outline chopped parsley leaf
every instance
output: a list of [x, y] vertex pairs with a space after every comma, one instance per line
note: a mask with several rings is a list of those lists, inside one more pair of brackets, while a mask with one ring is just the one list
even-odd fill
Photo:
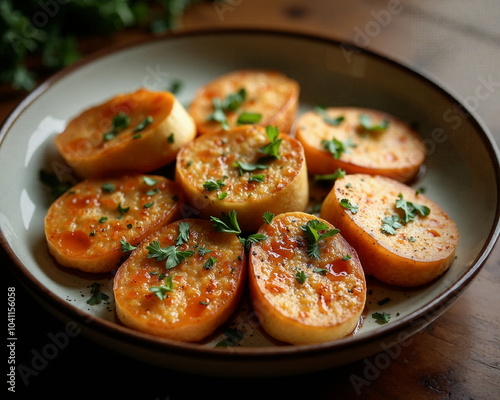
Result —
[[122, 253], [124, 253], [135, 250], [138, 247], [132, 245], [126, 241], [124, 240], [120, 240], [121, 248]]
[[116, 187], [116, 185], [112, 183], [104, 183], [101, 188], [102, 188], [102, 190], [108, 193], [113, 193], [115, 191]]
[[265, 169], [269, 168], [269, 166], [265, 164], [259, 163], [249, 163], [238, 161], [234, 161], [233, 166], [237, 168], [239, 168], [239, 172], [241, 176], [244, 172], [251, 172], [257, 170]]
[[116, 135], [125, 129], [129, 127], [130, 123], [130, 118], [125, 112], [120, 112], [114, 116], [112, 120], [112, 125], [111, 130], [103, 134], [103, 140], [106, 141], [112, 140]]
[[152, 116], [148, 116], [143, 120], [133, 129], [133, 133], [136, 133], [143, 130], [152, 123], [153, 123], [153, 118]]
[[176, 266], [186, 259], [194, 254], [194, 251], [190, 250], [185, 251], [181, 251], [175, 246], [168, 246], [162, 249], [158, 241], [152, 241], [146, 248], [148, 251], [148, 258], [153, 258], [159, 261], [167, 260], [165, 264], [166, 269], [170, 269]]
[[96, 282], [91, 285], [91, 291], [92, 295], [91, 297], [86, 303], [90, 305], [95, 305], [100, 304], [104, 301], [105, 303], [109, 298], [110, 297], [106, 294], [101, 292], [100, 288], [102, 285]]
[[253, 243], [255, 243], [266, 240], [268, 238], [264, 235], [255, 233], [257, 234], [253, 234], [249, 235], [245, 240], [245, 238], [241, 238], [239, 239], [242, 244], [244, 245], [247, 250], [250, 248]]
[[298, 283], [303, 284], [304, 284], [308, 277], [308, 275], [302, 270], [298, 270], [296, 273], [295, 278]]
[[146, 185], [151, 186], [153, 186], [157, 184], [158, 182], [157, 180], [148, 176], [144, 176], [143, 181]]
[[390, 313], [382, 312], [383, 313], [376, 312], [372, 314], [372, 316], [376, 321], [379, 324], [385, 324], [389, 322], [391, 315]]
[[278, 127], [268, 126], [266, 128], [266, 134], [271, 143], [266, 144], [265, 146], [261, 147], [259, 151], [265, 154], [272, 159], [279, 159], [280, 157], [279, 148], [283, 139], [278, 139], [279, 131]]
[[149, 287], [149, 291], [153, 292], [160, 300], [164, 300], [167, 296], [167, 293], [172, 292], [174, 287], [172, 277], [171, 275], [166, 278], [166, 282], [164, 285]]
[[185, 243], [189, 240], [190, 228], [190, 224], [186, 222], [180, 222], [178, 225], [179, 229], [179, 233], [177, 238], [176, 241], [176, 245], [180, 245]]
[[359, 208], [360, 207], [356, 204], [351, 203], [349, 199], [345, 198], [338, 203], [341, 205], [341, 206], [349, 210], [354, 214], [358, 212]]
[[267, 211], [263, 214], [263, 218], [264, 220], [267, 224], [271, 224], [271, 223], [274, 218], [274, 216], [276, 215], [269, 211]]
[[253, 124], [257, 123], [261, 120], [262, 116], [260, 113], [244, 112], [238, 116], [237, 123], [238, 125], [249, 124]]
[[328, 181], [332, 181], [345, 177], [346, 173], [346, 171], [340, 168], [337, 168], [337, 170], [330, 174], [316, 175], [314, 177], [314, 181], [323, 181], [327, 180]]
[[265, 178], [265, 175], [263, 174], [260, 174], [256, 175], [252, 175], [248, 180], [248, 182], [256, 182], [260, 183], [264, 182]]
[[329, 229], [329, 226], [322, 222], [316, 219], [311, 219], [306, 224], [301, 226], [302, 231], [303, 231], [308, 243], [307, 251], [309, 256], [320, 260], [319, 241], [335, 235], [340, 231], [337, 229]]
[[402, 224], [398, 221], [400, 221], [400, 219], [398, 215], [390, 215], [382, 219], [382, 226], [381, 228], [382, 232], [392, 235], [396, 235], [396, 229], [402, 228]]
[[210, 179], [203, 183], [203, 188], [208, 191], [215, 191], [220, 189], [226, 186], [223, 180], [221, 179], [216, 180]]
[[380, 124], [376, 125], [373, 122], [370, 116], [366, 114], [360, 114], [358, 118], [358, 120], [363, 129], [367, 131], [372, 132], [384, 130], [388, 128], [389, 126], [389, 121], [387, 120], [383, 120]]
[[212, 256], [206, 260], [206, 261], [203, 266], [204, 269], [212, 269], [216, 262], [217, 262], [217, 258]]
[[324, 149], [331, 154], [335, 159], [339, 159], [343, 153], [347, 153], [350, 147], [357, 147], [349, 138], [344, 143], [335, 138], [334, 138], [330, 140], [322, 140], [321, 143]]
[[403, 210], [403, 215], [402, 222], [405, 224], [416, 219], [417, 213], [424, 217], [430, 215], [430, 210], [427, 206], [423, 205], [419, 205], [411, 202], [406, 201], [400, 192], [396, 201], [396, 208]]
[[210, 217], [210, 221], [212, 221], [214, 228], [216, 232], [232, 233], [239, 234], [241, 233], [241, 229], [239, 226], [237, 219], [237, 215], [236, 211], [232, 210], [228, 214], [222, 213], [220, 218], [212, 216]]

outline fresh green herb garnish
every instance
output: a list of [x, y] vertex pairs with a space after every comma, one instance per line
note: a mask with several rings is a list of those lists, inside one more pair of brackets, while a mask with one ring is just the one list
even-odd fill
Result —
[[370, 116], [366, 114], [363, 114], [359, 115], [358, 120], [360, 124], [363, 128], [364, 129], [371, 132], [384, 130], [388, 128], [389, 126], [389, 121], [387, 120], [383, 120], [380, 124], [376, 125], [373, 122]]
[[315, 106], [315, 111], [321, 116], [323, 120], [326, 124], [334, 126], [338, 126], [345, 120], [345, 116], [332, 117], [328, 116], [326, 112], [326, 108], [322, 106]]
[[273, 212], [266, 211], [263, 215], [263, 217], [264, 221], [268, 224], [271, 224], [273, 219], [274, 219], [275, 214], [271, 213]]
[[112, 125], [111, 130], [103, 134], [103, 140], [107, 141], [111, 140], [119, 133], [129, 127], [130, 123], [130, 118], [125, 112], [120, 112], [114, 116], [112, 120]]
[[314, 181], [326, 181], [324, 180], [332, 181], [345, 177], [346, 173], [346, 171], [342, 169], [338, 168], [336, 171], [330, 174], [316, 175], [314, 177]]
[[172, 133], [168, 136], [167, 141], [168, 143], [173, 144], [175, 141], [175, 137], [174, 133]]
[[262, 116], [260, 113], [244, 112], [238, 116], [237, 123], [238, 125], [249, 124], [253, 124], [257, 123], [261, 120]]
[[349, 199], [345, 198], [338, 203], [341, 205], [341, 206], [349, 210], [354, 214], [358, 212], [359, 208], [360, 207], [356, 204], [351, 203]]
[[102, 217], [98, 220], [99, 223], [103, 223], [107, 221], [108, 219], [109, 218], [104, 216]]
[[269, 168], [269, 166], [265, 164], [259, 163], [249, 163], [238, 161], [234, 161], [233, 164], [234, 167], [239, 168], [239, 170], [240, 176], [244, 172], [251, 172], [256, 170], [260, 170]]
[[203, 266], [204, 269], [209, 269], [213, 268], [213, 267], [217, 261], [217, 258], [215, 257], [209, 257], [206, 261]]
[[382, 325], [383, 324], [385, 324], [389, 322], [391, 315], [390, 313], [382, 312], [383, 313], [376, 312], [372, 314], [372, 316], [377, 322], [378, 323]]
[[152, 207], [154, 205], [154, 201], [150, 201], [152, 202], [145, 203], [143, 206], [144, 210], [145, 209]]
[[347, 261], [351, 259], [352, 259], [352, 255], [348, 254], [342, 257], [342, 261]]
[[246, 238], [239, 238], [240, 242], [244, 245], [247, 250], [250, 248], [253, 243], [258, 243], [258, 242], [266, 240], [268, 238], [264, 235], [255, 233], [257, 234], [252, 234], [250, 235]]
[[420, 205], [410, 202], [406, 201], [400, 192], [396, 201], [396, 208], [403, 210], [403, 215], [402, 222], [405, 224], [416, 219], [417, 213], [424, 217], [430, 215], [430, 208], [424, 205]]
[[302, 270], [298, 270], [296, 273], [295, 278], [298, 283], [303, 284], [304, 284], [308, 277], [308, 275]]
[[319, 242], [324, 239], [335, 235], [335, 234], [339, 233], [339, 229], [331, 229], [324, 223], [315, 219], [307, 221], [306, 225], [302, 225], [301, 228], [307, 240], [308, 244], [307, 252], [309, 256], [320, 260]]
[[265, 175], [263, 174], [260, 174], [256, 175], [252, 175], [248, 180], [248, 182], [256, 182], [260, 183], [264, 182], [265, 178]]
[[334, 138], [330, 140], [322, 140], [321, 143], [324, 149], [333, 155], [334, 159], [339, 159], [343, 153], [348, 152], [350, 147], [352, 148], [356, 147], [349, 138], [344, 143], [335, 138]]
[[143, 178], [143, 182], [147, 185], [149, 186], [153, 186], [157, 184], [158, 182], [157, 180], [148, 176], [144, 176]]
[[168, 91], [175, 95], [177, 95], [180, 91], [182, 88], [183, 83], [181, 80], [177, 79], [176, 79], [172, 81], [169, 88], [168, 87]]
[[194, 251], [191, 250], [181, 251], [175, 246], [169, 246], [162, 249], [158, 241], [152, 241], [146, 248], [148, 251], [148, 258], [153, 258], [159, 261], [167, 260], [165, 264], [166, 269], [170, 269], [176, 266], [186, 259], [194, 254]]
[[226, 186], [223, 180], [221, 179], [216, 180], [210, 179], [206, 181], [205, 181], [203, 185], [203, 188], [208, 191], [215, 191], [220, 189]]
[[108, 193], [113, 193], [115, 191], [116, 187], [116, 185], [111, 183], [104, 183], [101, 188], [102, 188], [102, 190]]
[[95, 305], [100, 304], [104, 301], [107, 301], [110, 297], [106, 294], [101, 292], [100, 290], [101, 284], [100, 284], [96, 282], [91, 285], [91, 291], [92, 295], [91, 297], [86, 303], [90, 305]]
[[179, 233], [175, 244], [177, 245], [181, 245], [185, 243], [189, 240], [190, 228], [190, 224], [186, 222], [180, 222], [178, 225], [179, 229]]
[[227, 119], [227, 113], [236, 111], [243, 103], [246, 99], [246, 90], [242, 87], [238, 92], [229, 94], [222, 100], [219, 98], [213, 98], [212, 103], [214, 110], [207, 118], [208, 121], [214, 121], [219, 122], [224, 130], [229, 130], [229, 125]]
[[149, 287], [149, 291], [153, 292], [160, 300], [164, 300], [167, 296], [167, 293], [172, 292], [174, 287], [173, 282], [172, 276], [171, 275], [167, 277], [166, 278], [166, 282], [164, 285]]
[[118, 205], [117, 209], [119, 213], [117, 219], [121, 219], [125, 213], [126, 214], [130, 209], [130, 207], [123, 207], [121, 203], [121, 201]]
[[133, 129], [133, 133], [136, 133], [143, 130], [148, 126], [154, 121], [152, 116], [148, 116], [143, 120]]
[[217, 197], [218, 200], [222, 200], [226, 198], [228, 194], [227, 192], [222, 192], [218, 194]]
[[322, 274], [326, 274], [328, 271], [327, 269], [323, 268], [317, 268], [313, 269], [313, 272]]
[[279, 128], [271, 126], [266, 126], [266, 134], [271, 143], [266, 144], [265, 146], [261, 147], [259, 151], [265, 154], [272, 159], [279, 159], [280, 157], [279, 149], [282, 139], [278, 139], [279, 135]]
[[157, 188], [150, 190], [145, 193], [148, 196], [152, 196], [158, 193], [159, 191], [159, 189]]
[[124, 253], [135, 250], [138, 247], [132, 245], [126, 241], [124, 240], [120, 240], [121, 248], [122, 253]]
[[203, 256], [204, 255], [208, 253], [210, 253], [213, 251], [208, 249], [201, 247], [198, 248], [198, 253]]
[[236, 211], [232, 210], [228, 214], [222, 213], [220, 218], [212, 216], [210, 217], [210, 221], [212, 221], [214, 228], [217, 232], [231, 233], [240, 234], [241, 232], [237, 219], [237, 215]]
[[382, 226], [381, 228], [382, 232], [392, 235], [396, 234], [396, 229], [402, 228], [402, 224], [398, 221], [400, 221], [400, 219], [398, 215], [390, 215], [382, 219]]

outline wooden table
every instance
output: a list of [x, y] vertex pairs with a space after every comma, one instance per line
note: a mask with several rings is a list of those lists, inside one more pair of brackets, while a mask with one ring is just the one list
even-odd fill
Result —
[[[500, 286], [500, 245], [497, 244], [477, 278], [453, 306], [440, 318], [415, 336], [387, 368], [373, 372], [368, 366], [374, 362], [376, 355], [345, 366], [304, 376], [249, 380], [201, 377], [160, 369], [129, 359], [80, 336], [74, 338], [45, 365], [37, 364], [36, 356], [64, 326], [31, 298], [7, 270], [7, 287], [15, 285], [18, 295], [17, 311], [19, 336], [17, 359], [33, 371], [26, 384], [18, 383], [17, 398], [46, 393], [52, 398], [91, 398], [96, 395], [117, 398], [140, 393], [140, 399], [158, 399], [233, 398], [244, 395], [259, 398], [268, 398], [267, 394], [275, 393], [275, 398], [347, 399], [359, 397], [365, 399], [434, 399], [475, 400], [500, 398], [500, 323], [498, 310]], [[346, 1], [310, 0], [306, 2], [295, 1], [231, 0], [226, 2], [207, 3], [194, 7], [185, 15], [183, 28], [202, 26], [264, 26], [318, 33], [374, 50], [418, 69], [440, 81], [458, 97], [472, 104], [499, 144], [500, 140], [500, 84], [494, 83], [489, 97], [476, 104], [471, 101], [481, 77], [500, 83], [500, 8], [495, 1], [444, 0], [437, 3], [423, 1]], [[4, 120], [26, 94], [12, 91], [4, 87], [0, 92], [0, 121]], [[106, 45], [125, 42], [145, 34], [141, 32], [125, 32], [112, 37]], [[86, 52], [90, 53], [104, 45], [102, 41], [86, 42]], [[9, 261], [2, 250], [1, 260], [5, 267]]]

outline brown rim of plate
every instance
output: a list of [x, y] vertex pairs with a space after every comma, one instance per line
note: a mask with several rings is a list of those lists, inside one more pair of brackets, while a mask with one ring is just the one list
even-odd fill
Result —
[[[10, 246], [2, 231], [0, 231], [0, 243], [13, 262], [9, 267], [17, 278], [34, 297], [41, 299], [46, 307], [56, 310], [60, 318], [64, 317], [78, 323], [84, 332], [91, 331], [123, 342], [150, 349], [158, 353], [165, 352], [174, 355], [178, 354], [184, 357], [198, 357], [202, 354], [205, 359], [224, 361], [268, 361], [291, 358], [318, 356], [331, 352], [348, 350], [389, 338], [401, 331], [408, 333], [408, 337], [422, 329], [447, 310], [471, 283], [481, 269], [493, 248], [500, 234], [500, 204], [497, 199], [495, 221], [480, 252], [469, 268], [444, 293], [430, 301], [420, 309], [388, 325], [382, 326], [373, 332], [357, 335], [331, 342], [307, 345], [293, 345], [262, 347], [231, 347], [229, 352], [218, 348], [210, 348], [199, 344], [178, 342], [160, 338], [127, 328], [116, 323], [96, 317], [89, 318], [88, 314], [61, 299], [37, 281], [30, 271], [23, 265]], [[157, 41], [194, 37], [226, 35], [254, 35], [271, 36], [314, 41], [338, 47], [342, 46], [355, 52], [381, 61], [393, 67], [398, 68], [415, 77], [447, 98], [454, 104], [462, 104], [440, 85], [416, 70], [372, 51], [360, 48], [353, 44], [316, 34], [304, 33], [280, 29], [224, 27], [226, 28], [201, 28], [170, 32], [164, 35], [147, 37], [131, 42], [115, 45], [98, 51], [57, 72], [42, 83], [17, 105], [7, 118], [0, 131], [0, 145], [12, 125], [33, 102], [53, 85], [77, 69], [105, 56], [130, 48]], [[499, 155], [491, 136], [471, 111], [468, 120], [477, 130], [489, 153], [492, 161], [496, 166], [495, 179], [498, 187], [500, 183]]]

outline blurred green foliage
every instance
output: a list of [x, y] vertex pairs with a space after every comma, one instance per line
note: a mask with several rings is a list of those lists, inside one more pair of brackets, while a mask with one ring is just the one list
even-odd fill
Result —
[[126, 0], [0, 0], [0, 81], [9, 83], [14, 89], [32, 90], [36, 85], [36, 75], [28, 65], [30, 57], [40, 57], [41, 67], [49, 71], [64, 67], [76, 61], [80, 56], [78, 49], [78, 39], [89, 35], [108, 35], [116, 31], [128, 28], [139, 27], [158, 33], [174, 29], [187, 7], [200, 0], [153, 0], [149, 1]]

